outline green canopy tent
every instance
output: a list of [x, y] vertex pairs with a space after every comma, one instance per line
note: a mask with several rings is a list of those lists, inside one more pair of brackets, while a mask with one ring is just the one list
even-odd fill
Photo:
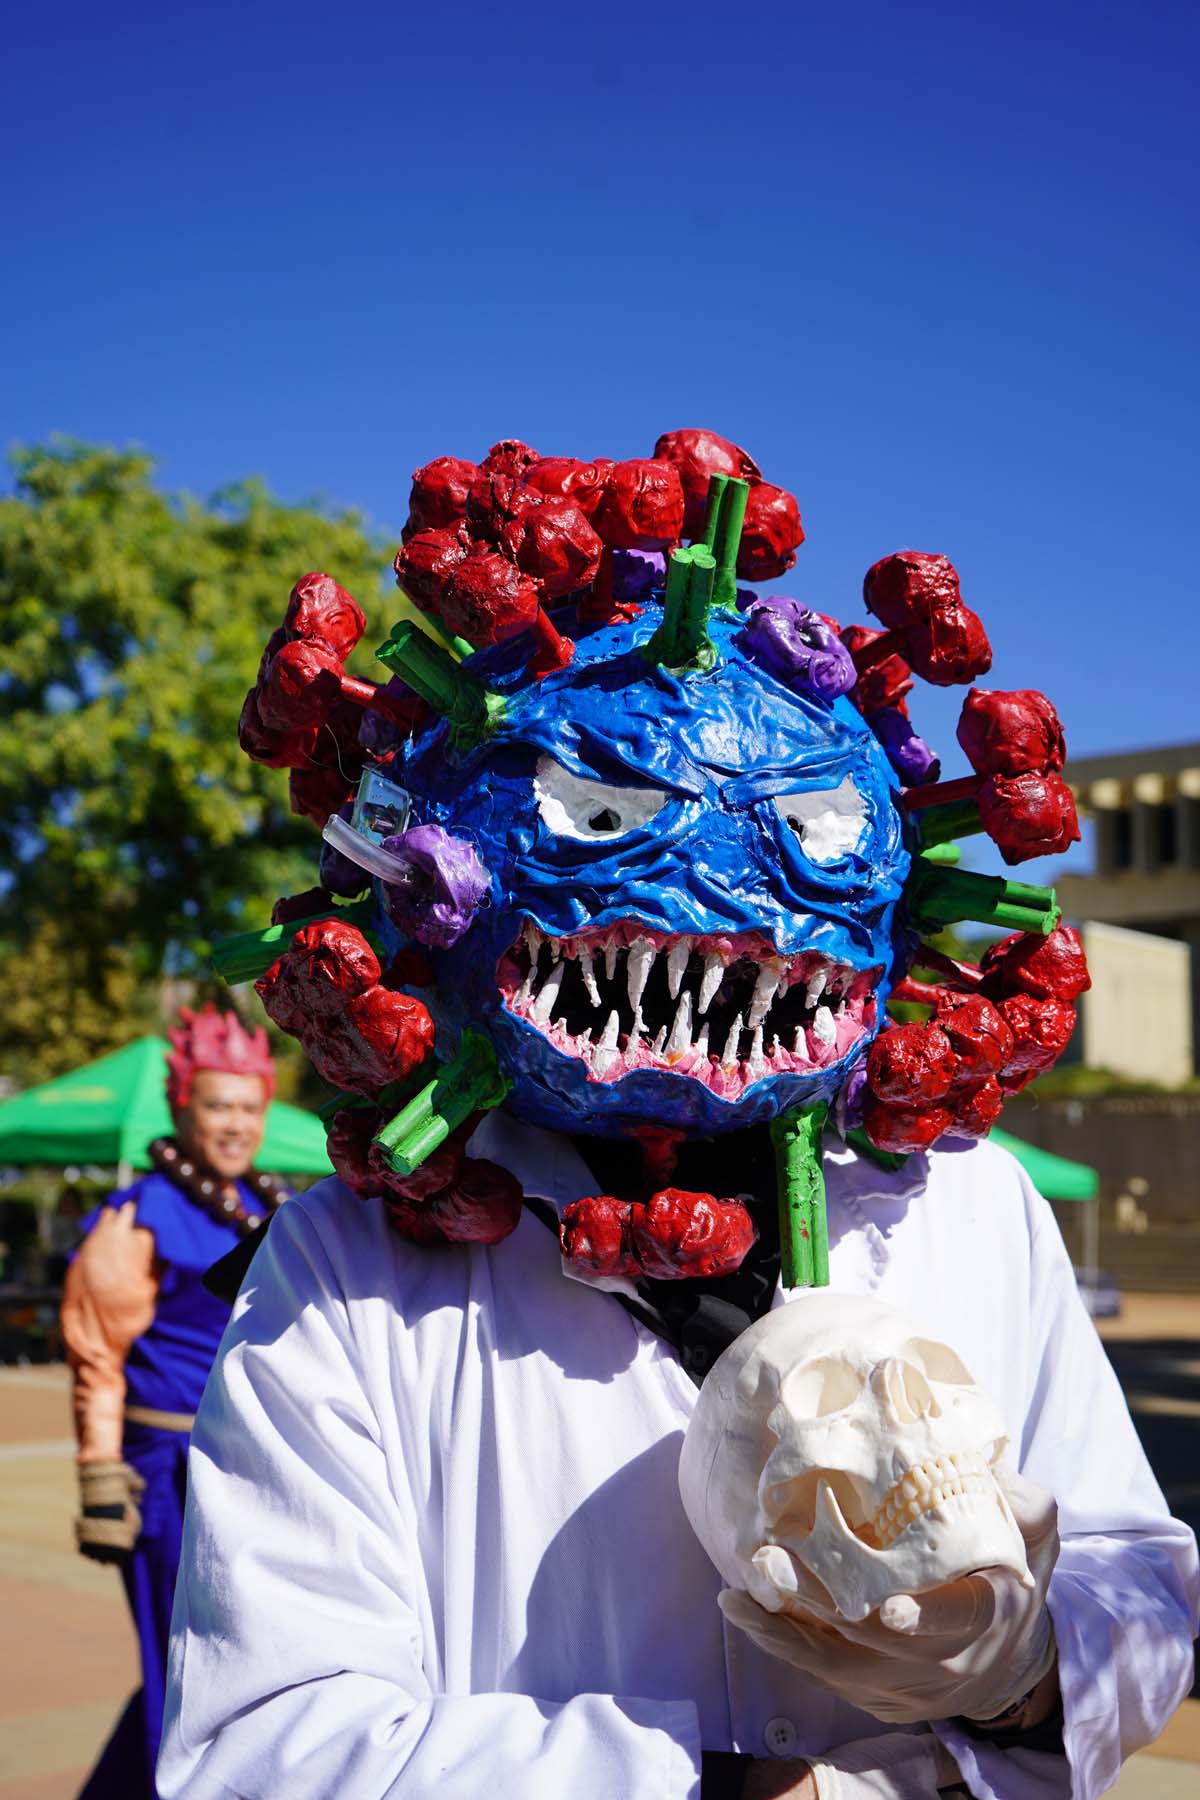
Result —
[[1082, 1246], [1079, 1276], [1087, 1292], [1094, 1290], [1098, 1281], [1100, 1209], [1098, 1171], [1093, 1168], [1030, 1145], [999, 1130], [993, 1130], [990, 1139], [1010, 1151], [1022, 1165], [1037, 1189], [1050, 1201], [1087, 1202], [1082, 1216]]
[[1098, 1196], [1098, 1174], [1095, 1169], [1030, 1145], [995, 1128], [990, 1135], [991, 1141], [1009, 1151], [1021, 1164], [1035, 1186], [1047, 1199], [1061, 1201], [1092, 1201]]
[[[0, 1165], [95, 1163], [124, 1169], [148, 1167], [147, 1145], [155, 1138], [173, 1131], [164, 1091], [168, 1044], [158, 1036], [147, 1036], [73, 1071], [0, 1103]], [[263, 1168], [288, 1174], [331, 1174], [324, 1128], [317, 1118], [296, 1107], [274, 1100], [268, 1109], [263, 1144], [256, 1162]]]

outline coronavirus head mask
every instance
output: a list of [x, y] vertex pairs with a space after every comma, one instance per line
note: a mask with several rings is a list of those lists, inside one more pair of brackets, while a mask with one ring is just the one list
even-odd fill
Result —
[[[460, 752], [441, 722], [407, 745], [397, 773], [417, 815], [473, 849], [490, 878], [472, 926], [451, 948], [429, 950], [436, 977], [429, 1002], [440, 1031], [454, 1042], [468, 1023], [486, 1029], [511, 1088], [507, 1104], [524, 1119], [557, 1128], [601, 1132], [656, 1122], [706, 1133], [726, 1131], [836, 1092], [874, 1030], [892, 967], [894, 915], [910, 860], [886, 754], [848, 700], [791, 691], [744, 653], [742, 620], [735, 614], [712, 622], [716, 661], [705, 674], [683, 679], [641, 654], [653, 616], [580, 633], [571, 664], [536, 683], [488, 665], [503, 659], [493, 651], [475, 662], [506, 706], [503, 732]], [[383, 922], [388, 951], [402, 947], [390, 920]]]
[[[291, 770], [293, 805], [323, 825], [322, 888], [280, 904], [277, 926], [222, 953], [230, 977], [256, 974], [269, 1012], [346, 1096], [330, 1135], [335, 1164], [360, 1191], [388, 1193], [401, 1227], [428, 1242], [504, 1234], [520, 1205], [510, 1194], [488, 1214], [478, 1169], [462, 1176], [461, 1135], [480, 1108], [500, 1104], [531, 1123], [584, 1133], [712, 1135], [771, 1121], [793, 1199], [826, 1110], [888, 1152], [924, 1148], [943, 1132], [985, 1133], [1004, 1100], [1062, 1049], [1085, 973], [1046, 889], [955, 871], [954, 837], [986, 829], [1011, 863], [1066, 844], [1076, 832], [1054, 708], [1039, 694], [970, 692], [959, 734], [975, 774], [948, 784], [906, 715], [913, 673], [940, 684], [972, 681], [990, 665], [988, 642], [945, 557], [903, 551], [871, 567], [863, 593], [885, 630], [841, 625], [796, 600], [744, 586], [785, 573], [803, 536], [795, 500], [763, 479], [746, 452], [706, 431], [664, 436], [649, 459], [578, 462], [505, 440], [478, 465], [445, 456], [418, 471], [397, 576], [429, 626], [402, 621], [378, 651], [393, 677], [381, 687], [346, 674], [345, 659], [365, 629], [358, 605], [326, 575], [299, 582], [242, 712], [241, 742], [253, 757]], [[1014, 930], [978, 967], [950, 962], [921, 943], [943, 923], [971, 917]], [[785, 1234], [785, 1270], [803, 1253], [820, 1282], [823, 1249], [793, 1207]], [[884, 1008], [897, 995], [930, 1009], [927, 1021], [892, 1027]]]

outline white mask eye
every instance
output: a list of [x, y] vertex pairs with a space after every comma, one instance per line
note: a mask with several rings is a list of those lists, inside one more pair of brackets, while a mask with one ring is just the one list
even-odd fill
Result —
[[649, 822], [662, 808], [669, 796], [661, 789], [624, 787], [575, 776], [546, 754], [539, 759], [533, 784], [543, 822], [553, 834], [588, 841], [614, 840]]
[[844, 858], [859, 847], [867, 828], [867, 803], [850, 777], [846, 775], [836, 789], [809, 790], [774, 795], [773, 803], [782, 817], [795, 831], [804, 854], [813, 862], [824, 865]]

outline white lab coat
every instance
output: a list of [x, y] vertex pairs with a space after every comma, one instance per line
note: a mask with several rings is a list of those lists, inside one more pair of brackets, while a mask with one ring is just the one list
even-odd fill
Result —
[[[554, 1236], [530, 1213], [498, 1247], [424, 1251], [390, 1233], [383, 1209], [328, 1180], [282, 1208], [245, 1281], [192, 1438], [187, 1526], [175, 1610], [160, 1789], [164, 1799], [327, 1800], [698, 1800], [701, 1747], [798, 1757], [888, 1729], [773, 1661], [721, 1620], [717, 1577], [691, 1534], [676, 1491], [677, 1454], [696, 1392], [671, 1350], [607, 1295], [564, 1277]], [[1169, 1517], [1075, 1283], [1054, 1218], [1009, 1155], [989, 1145], [912, 1159], [901, 1174], [884, 1174], [830, 1137], [827, 1149], [832, 1285], [881, 1295], [954, 1346], [1009, 1419], [1013, 1455], [1026, 1475], [1058, 1496], [1063, 1549], [1051, 1589], [1073, 1790], [1062, 1757], [996, 1750], [941, 1726], [975, 1796], [1011, 1800], [1102, 1794], [1131, 1750], [1153, 1739], [1189, 1685], [1198, 1575], [1193, 1536]], [[597, 1188], [568, 1141], [491, 1116], [472, 1144], [558, 1205]]]

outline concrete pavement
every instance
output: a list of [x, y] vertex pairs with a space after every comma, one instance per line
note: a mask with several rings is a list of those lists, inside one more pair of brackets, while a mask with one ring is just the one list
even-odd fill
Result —
[[[133, 1637], [117, 1572], [86, 1562], [74, 1549], [72, 1531], [75, 1495], [66, 1375], [63, 1369], [0, 1369], [0, 1669], [0, 1800], [72, 1800], [139, 1678]], [[1131, 1760], [1113, 1793], [1120, 1800], [1195, 1800], [1200, 1791], [1200, 1701], [1188, 1701], [1156, 1746]], [[1144, 1339], [1156, 1324], [1165, 1338], [1200, 1337], [1200, 1297], [1166, 1315], [1157, 1296], [1146, 1306], [1132, 1296], [1121, 1335]]]

